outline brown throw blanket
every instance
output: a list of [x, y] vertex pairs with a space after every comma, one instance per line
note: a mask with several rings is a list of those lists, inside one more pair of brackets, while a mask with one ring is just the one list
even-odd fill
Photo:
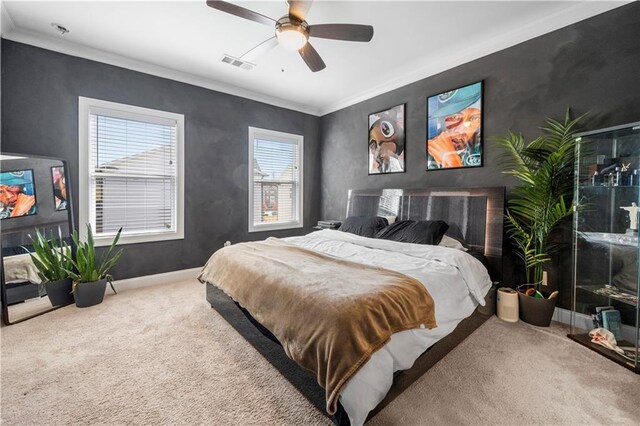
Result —
[[197, 279], [216, 285], [251, 313], [253, 317], [275, 335], [290, 358], [316, 375], [318, 383], [326, 390], [327, 412], [334, 415], [341, 389], [375, 351], [381, 348], [395, 332], [421, 327], [432, 328], [436, 326], [433, 300], [423, 285], [415, 279], [394, 271], [342, 260], [289, 244], [274, 238], [264, 241], [238, 244], [218, 250], [209, 260]]

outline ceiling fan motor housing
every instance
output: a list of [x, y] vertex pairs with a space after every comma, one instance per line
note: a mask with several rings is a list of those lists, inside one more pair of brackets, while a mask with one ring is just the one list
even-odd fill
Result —
[[306, 21], [302, 21], [290, 15], [286, 15], [278, 20], [276, 23], [275, 33], [278, 40], [284, 47], [293, 50], [299, 50], [307, 43], [309, 36], [309, 26]]

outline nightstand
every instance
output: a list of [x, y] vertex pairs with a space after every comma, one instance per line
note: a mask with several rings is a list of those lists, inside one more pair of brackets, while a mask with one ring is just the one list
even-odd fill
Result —
[[338, 220], [320, 220], [314, 228], [314, 230], [333, 229], [337, 229], [341, 226], [342, 222]]

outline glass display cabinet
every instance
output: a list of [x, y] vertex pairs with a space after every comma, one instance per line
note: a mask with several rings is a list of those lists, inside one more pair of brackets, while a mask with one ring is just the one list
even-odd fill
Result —
[[[638, 226], [640, 198], [640, 122], [576, 135], [575, 206], [573, 240], [573, 259], [574, 263], [571, 326], [569, 337], [627, 368], [640, 374], [640, 362], [638, 349], [639, 333], [639, 321]], [[617, 345], [611, 345], [612, 334], [615, 338]], [[608, 331], [594, 332], [598, 328]]]

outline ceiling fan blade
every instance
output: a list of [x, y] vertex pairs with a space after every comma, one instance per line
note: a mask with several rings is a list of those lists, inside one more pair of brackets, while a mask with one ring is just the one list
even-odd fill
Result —
[[253, 62], [260, 57], [265, 54], [278, 45], [278, 39], [274, 36], [262, 42], [248, 51], [239, 58], [249, 62]]
[[243, 18], [266, 25], [273, 26], [277, 23], [275, 20], [261, 14], [225, 1], [213, 0], [207, 0], [206, 2], [209, 7]]
[[304, 21], [311, 6], [313, 0], [287, 0], [289, 7], [289, 15], [297, 18], [302, 21]]
[[310, 37], [349, 41], [368, 42], [372, 39], [374, 32], [373, 27], [369, 25], [349, 24], [321, 24], [319, 25], [313, 25], [309, 27]]
[[315, 49], [311, 44], [307, 42], [304, 47], [298, 50], [300, 55], [307, 65], [313, 72], [317, 72], [323, 70], [326, 66], [326, 65], [318, 53]]

